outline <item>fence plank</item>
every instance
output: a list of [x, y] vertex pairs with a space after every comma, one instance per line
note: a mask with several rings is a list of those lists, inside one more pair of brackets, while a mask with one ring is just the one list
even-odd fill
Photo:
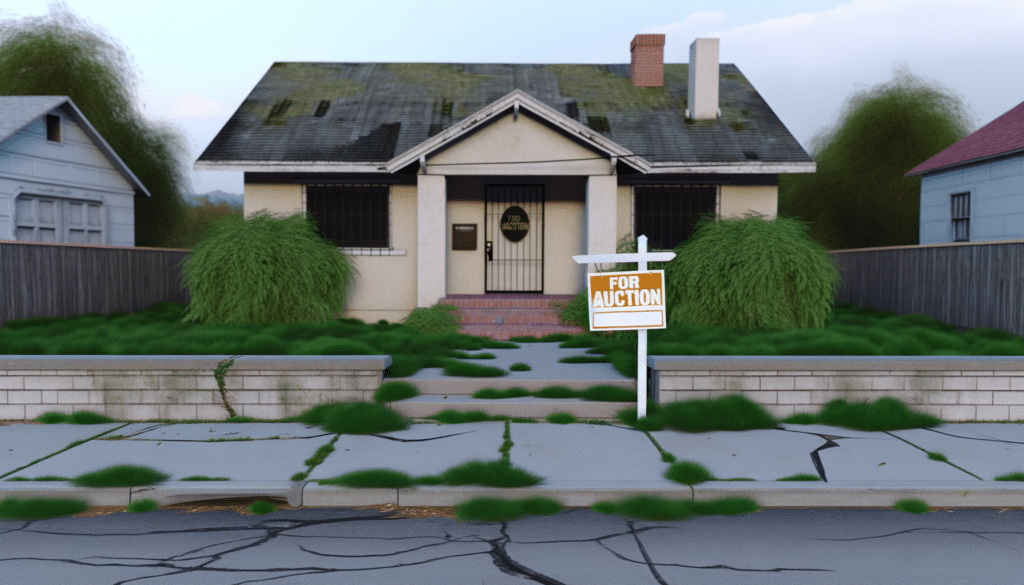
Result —
[[34, 317], [55, 317], [64, 318], [91, 312], [106, 314], [118, 310], [131, 313], [148, 308], [157, 302], [189, 303], [191, 295], [181, 288], [181, 271], [178, 265], [191, 250], [87, 245], [53, 244], [7, 241], [0, 241], [0, 326], [10, 320]]
[[1024, 336], [1024, 307], [1019, 299], [1024, 287], [1024, 241], [1005, 241], [828, 251], [839, 263], [843, 281], [838, 290], [837, 301], [899, 314], [923, 314], [964, 329], [984, 327], [996, 328]]

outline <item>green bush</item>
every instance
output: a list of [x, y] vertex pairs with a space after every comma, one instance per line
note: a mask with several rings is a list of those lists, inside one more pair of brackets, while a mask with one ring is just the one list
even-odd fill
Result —
[[536, 515], [553, 515], [562, 510], [562, 505], [555, 500], [548, 498], [536, 497], [519, 500], [507, 500], [499, 498], [480, 497], [472, 499], [457, 506], [455, 513], [456, 518], [461, 521], [474, 521], [497, 522], [511, 521], [529, 514]]
[[118, 465], [109, 467], [90, 473], [80, 475], [72, 479], [73, 484], [80, 487], [133, 487], [156, 484], [167, 480], [171, 476], [148, 467], [129, 465]]
[[565, 307], [561, 310], [558, 317], [561, 323], [565, 325], [579, 327], [589, 331], [589, 305], [586, 291], [583, 291], [566, 303]]
[[517, 363], [513, 364], [508, 368], [512, 371], [530, 371], [531, 367], [527, 364], [522, 362]]
[[330, 479], [317, 481], [322, 485], [338, 485], [353, 488], [406, 488], [415, 485], [413, 478], [403, 472], [387, 469], [369, 469], [349, 473]]
[[662, 406], [658, 414], [668, 427], [685, 432], [695, 433], [719, 430], [733, 431], [774, 428], [778, 423], [762, 406], [741, 395], [730, 395], [715, 399], [701, 399], [670, 403]]
[[822, 328], [834, 302], [840, 279], [837, 261], [807, 235], [808, 226], [797, 219], [782, 216], [768, 222], [760, 214], [748, 213], [741, 219], [717, 221], [708, 213], [698, 221], [690, 238], [675, 248], [676, 258], [665, 266], [666, 289], [669, 323], [689, 323], [708, 326], [726, 326], [756, 329]]
[[267, 210], [262, 210], [245, 219], [235, 216], [226, 216], [215, 222], [181, 264], [183, 286], [188, 288], [192, 297], [184, 317], [184, 321], [198, 321], [209, 324], [323, 322], [334, 320], [343, 309], [348, 291], [357, 273], [348, 259], [338, 251], [337, 245], [321, 236], [311, 214], [297, 214], [282, 219], [273, 217]]
[[714, 480], [714, 477], [707, 468], [700, 464], [692, 461], [680, 461], [672, 464], [666, 471], [664, 475], [667, 479], [683, 484], [691, 486], [701, 483]]
[[904, 403], [893, 397], [882, 397], [871, 404], [851, 403], [838, 399], [827, 402], [815, 419], [818, 424], [843, 427], [865, 431], [886, 431], [937, 426], [942, 424], [942, 420], [931, 415], [911, 411]]
[[509, 465], [502, 461], [491, 461], [487, 462], [473, 460], [447, 470], [439, 476], [444, 485], [467, 485], [472, 484], [493, 487], [527, 487], [541, 484], [544, 479], [526, 471]]
[[404, 324], [424, 333], [445, 333], [458, 332], [461, 326], [461, 319], [458, 307], [446, 304], [437, 304], [428, 308], [415, 308], [404, 321]]

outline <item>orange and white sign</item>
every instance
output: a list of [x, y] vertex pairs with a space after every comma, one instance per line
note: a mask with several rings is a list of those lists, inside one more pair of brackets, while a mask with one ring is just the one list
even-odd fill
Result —
[[590, 273], [588, 283], [588, 301], [590, 316], [590, 331], [607, 330], [666, 329], [666, 311], [664, 277], [664, 270], [650, 271]]

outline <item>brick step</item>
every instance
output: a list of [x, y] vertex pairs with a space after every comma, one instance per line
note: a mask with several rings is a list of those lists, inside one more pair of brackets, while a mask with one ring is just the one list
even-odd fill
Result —
[[554, 309], [460, 309], [462, 324], [525, 324], [560, 325], [559, 317], [559, 311]]
[[528, 336], [533, 337], [541, 337], [555, 333], [565, 333], [574, 334], [586, 333], [582, 328], [561, 325], [527, 324], [463, 324], [460, 333], [499, 340], [506, 341], [512, 337]]

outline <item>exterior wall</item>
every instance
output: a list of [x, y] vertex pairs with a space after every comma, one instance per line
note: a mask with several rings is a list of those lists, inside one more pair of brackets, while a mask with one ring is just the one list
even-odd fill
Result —
[[585, 254], [585, 203], [581, 200], [550, 200], [545, 203], [544, 266], [544, 294], [557, 295], [576, 294], [586, 288], [585, 266], [577, 263], [572, 259], [573, 255]]
[[417, 252], [415, 280], [417, 307], [430, 307], [446, 296], [446, 233], [448, 224], [446, 217], [447, 203], [446, 182], [444, 176], [419, 175], [417, 179], [416, 212], [417, 217], [416, 248]]
[[390, 191], [391, 219], [391, 241], [393, 249], [390, 255], [348, 255], [359, 273], [353, 287], [350, 291], [343, 316], [360, 319], [367, 323], [373, 323], [383, 319], [392, 322], [402, 321], [416, 307], [417, 225], [417, 198], [416, 187], [411, 185], [393, 185]]
[[259, 184], [245, 183], [244, 188], [243, 213], [247, 217], [259, 210], [266, 209], [272, 213], [290, 215], [303, 212], [303, 195], [302, 184]]
[[[447, 294], [483, 294], [485, 289], [485, 243], [484, 224], [485, 207], [481, 192], [479, 199], [468, 200], [462, 199], [452, 199], [453, 192], [449, 186], [448, 214], [448, 223], [446, 232], [447, 280]], [[452, 224], [477, 224], [477, 249], [473, 251], [452, 251]]]
[[[618, 194], [617, 179], [615, 175], [588, 176], [586, 202], [586, 254], [590, 255], [615, 253], [618, 224], [617, 218]], [[587, 264], [587, 271], [612, 268], [615, 264]]]
[[1024, 153], [988, 162], [925, 175], [922, 179], [919, 244], [953, 243], [954, 239], [952, 219], [951, 195], [970, 191], [969, 241], [974, 242], [1024, 239]]
[[634, 235], [633, 218], [633, 189], [629, 186], [618, 186], [617, 191], [616, 236], [616, 243], [624, 237]]
[[778, 212], [778, 186], [754, 186], [722, 185], [720, 191], [720, 219], [741, 219], [746, 212], [753, 211], [765, 215], [768, 220], [774, 219]]
[[[583, 160], [575, 162], [529, 163], [510, 165], [485, 164], [477, 166], [465, 163], [484, 162], [505, 162], [594, 158], [597, 154], [593, 151], [568, 139], [562, 134], [532, 119], [522, 111], [515, 122], [511, 114], [505, 115], [427, 160], [427, 174], [492, 175], [609, 175], [609, 163], [606, 159]], [[459, 167], [430, 167], [434, 164], [459, 164]]]
[[0, 145], [0, 239], [15, 240], [15, 199], [22, 194], [100, 203], [102, 207], [101, 219], [104, 245], [134, 246], [134, 190], [130, 184], [75, 122], [59, 108], [51, 113], [62, 117], [61, 142], [46, 141], [45, 117], [40, 117]]

